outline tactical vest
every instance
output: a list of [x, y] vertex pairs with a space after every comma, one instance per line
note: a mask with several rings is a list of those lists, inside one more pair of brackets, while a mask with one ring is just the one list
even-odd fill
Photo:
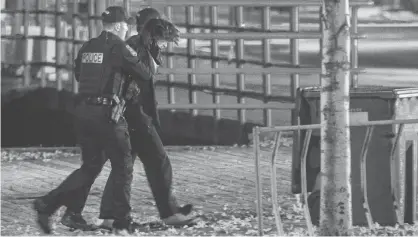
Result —
[[112, 66], [111, 59], [112, 50], [115, 44], [115, 43], [109, 40], [102, 39], [100, 37], [90, 40], [80, 53], [81, 57], [79, 87], [79, 93], [83, 96], [97, 96], [110, 97], [114, 94], [117, 94], [117, 88], [113, 85], [121, 85], [123, 78], [120, 72], [116, 71]]

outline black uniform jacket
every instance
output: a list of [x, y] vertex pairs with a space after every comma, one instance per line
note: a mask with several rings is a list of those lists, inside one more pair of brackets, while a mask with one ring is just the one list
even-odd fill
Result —
[[[102, 84], [103, 89], [108, 81], [117, 75], [132, 75], [135, 82], [139, 85], [148, 82], [152, 82], [153, 73], [146, 63], [140, 61], [137, 52], [125, 43], [122, 39], [110, 32], [103, 31], [97, 38], [94, 38], [83, 44], [75, 60], [75, 79], [80, 82], [80, 94], [81, 92], [82, 84], [84, 85], [89, 84], [88, 89], [85, 89], [87, 95], [92, 89], [92, 95], [96, 94], [100, 85], [95, 88], [95, 82]], [[95, 94], [93, 90], [97, 90]]]

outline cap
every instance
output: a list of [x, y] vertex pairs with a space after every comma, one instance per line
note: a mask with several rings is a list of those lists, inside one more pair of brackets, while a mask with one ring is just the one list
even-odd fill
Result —
[[161, 16], [159, 12], [154, 8], [148, 7], [150, 8], [145, 8], [137, 12], [136, 19], [137, 25], [141, 25], [145, 24], [148, 20], [156, 18], [160, 18]]
[[109, 6], [102, 14], [102, 21], [108, 23], [126, 22], [127, 23], [130, 25], [134, 25], [135, 23], [135, 18], [131, 17], [129, 17], [123, 8], [119, 6]]

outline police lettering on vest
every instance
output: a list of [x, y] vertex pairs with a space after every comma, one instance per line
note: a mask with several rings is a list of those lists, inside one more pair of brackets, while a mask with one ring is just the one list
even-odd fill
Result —
[[88, 52], [90, 53], [83, 53], [82, 56], [82, 63], [94, 63], [101, 64], [103, 61], [103, 53], [94, 53]]

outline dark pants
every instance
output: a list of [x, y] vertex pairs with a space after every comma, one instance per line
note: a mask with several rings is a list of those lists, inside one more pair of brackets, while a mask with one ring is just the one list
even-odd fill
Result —
[[71, 174], [55, 189], [42, 198], [47, 205], [48, 212], [52, 213], [56, 211], [59, 207], [63, 205], [73, 212], [79, 213], [83, 210], [89, 192], [93, 183], [109, 157], [112, 169], [112, 184], [114, 188], [114, 194], [113, 198], [109, 204], [112, 208], [115, 220], [125, 220], [129, 218], [131, 209], [130, 204], [130, 197], [133, 168], [133, 160], [131, 154], [131, 145], [126, 120], [122, 117], [117, 124], [110, 123], [108, 117], [110, 111], [110, 107], [83, 104], [76, 108], [76, 118], [75, 118], [77, 134], [82, 153], [82, 166]]
[[[137, 104], [129, 104], [125, 113], [130, 130], [132, 149], [134, 154], [133, 159], [138, 155], [143, 164], [149, 184], [151, 188], [159, 213], [161, 218], [166, 218], [178, 212], [178, 205], [172, 193], [172, 169], [170, 161], [166, 153], [159, 135], [156, 130], [151, 118], [144, 113], [141, 106]], [[99, 219], [111, 219], [115, 218], [111, 214], [114, 207], [112, 201], [116, 192], [113, 179], [115, 178], [113, 170], [108, 179], [102, 198]]]

